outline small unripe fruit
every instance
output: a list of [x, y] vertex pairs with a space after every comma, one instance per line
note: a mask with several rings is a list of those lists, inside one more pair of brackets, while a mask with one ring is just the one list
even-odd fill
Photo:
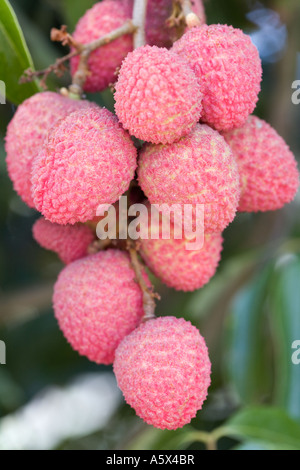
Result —
[[227, 130], [242, 126], [255, 108], [258, 98], [262, 73], [261, 63], [258, 52], [251, 39], [240, 30], [226, 25], [203, 25], [202, 27], [192, 28], [180, 39], [174, 43], [172, 50], [188, 61], [195, 73], [202, 88], [203, 96], [203, 111], [201, 120], [218, 130]]
[[202, 108], [201, 102], [202, 95], [194, 73], [184, 59], [166, 49], [146, 46], [138, 49], [128, 55], [122, 65], [116, 87], [115, 98], [116, 102], [115, 106], [116, 114], [123, 125], [130, 133], [139, 139], [154, 143], [171, 143], [188, 134], [199, 120]]
[[135, 274], [132, 268], [127, 254], [118, 250], [108, 250], [78, 260], [68, 265], [60, 274], [54, 289], [54, 295], [53, 299], [55, 315], [60, 327], [71, 346], [82, 355], [87, 356], [90, 360], [100, 364], [109, 364], [113, 362], [116, 348], [122, 339], [132, 331], [140, 322], [144, 314], [143, 307], [143, 294], [135, 279]]
[[127, 190], [135, 172], [137, 152], [127, 132], [122, 128], [117, 119], [110, 111], [92, 104], [88, 108], [71, 114], [65, 119], [60, 121], [50, 134], [47, 142], [34, 162], [32, 170], [32, 187], [34, 202], [38, 210], [49, 220], [54, 223], [65, 224], [73, 224], [77, 222], [85, 222], [94, 218], [99, 204], [113, 204]]
[[236, 162], [229, 146], [218, 132], [205, 125], [197, 124], [195, 128], [188, 136], [173, 144], [156, 146], [148, 144], [142, 149], [139, 162], [138, 176], [140, 185], [151, 204], [166, 204], [170, 205], [177, 204], [190, 204], [194, 207], [193, 222], [196, 216], [195, 209], [197, 204], [204, 205], [204, 224], [205, 232], [222, 232], [235, 216], [240, 194], [239, 176]]
[[211, 365], [205, 341], [198, 331], [190, 322], [172, 317], [161, 317], [147, 322], [141, 325], [122, 341], [117, 350], [114, 365], [114, 370], [118, 384], [124, 395], [126, 401], [146, 423], [162, 429], [174, 430], [188, 424], [201, 408], [206, 398], [210, 382]]
[[86, 102], [72, 100], [53, 92], [42, 92], [31, 97], [22, 103], [17, 110], [7, 129], [6, 142], [5, 146], [7, 154], [7, 162], [8, 172], [14, 186], [15, 190], [26, 204], [33, 208], [35, 207], [32, 197], [31, 190], [31, 171], [33, 161], [37, 156], [44, 143], [49, 131], [58, 121], [77, 109], [85, 105]]
[[262, 120], [254, 116], [250, 116], [245, 125], [241, 128], [223, 134], [226, 140], [230, 146], [237, 161], [240, 174], [241, 184], [241, 196], [238, 211], [249, 212], [266, 211], [279, 209], [294, 199], [299, 187], [299, 173], [297, 167], [297, 163], [294, 156], [285, 142], [269, 124]]
[[[90, 74], [87, 79], [84, 86], [84, 90], [88, 92], [93, 92], [102, 91], [117, 80], [116, 70], [121, 65], [122, 61], [133, 48], [133, 42], [132, 35], [124, 35], [110, 43], [99, 48], [91, 53], [88, 63]], [[85, 44], [93, 41], [105, 35], [122, 26], [130, 17], [123, 5], [119, 2], [112, 0], [105, 0], [105, 1], [97, 3], [89, 10], [85, 14], [79, 21], [77, 25], [73, 36], [76, 41]], [[80, 58], [76, 56], [71, 59], [71, 70], [73, 76], [77, 70]]]
[[56, 252], [63, 263], [68, 264], [87, 255], [89, 245], [95, 240], [95, 236], [92, 230], [88, 227], [84, 225], [78, 224], [72, 226], [70, 225], [64, 225], [54, 224], [42, 217], [36, 221], [33, 227], [33, 233], [34, 239], [44, 248]]

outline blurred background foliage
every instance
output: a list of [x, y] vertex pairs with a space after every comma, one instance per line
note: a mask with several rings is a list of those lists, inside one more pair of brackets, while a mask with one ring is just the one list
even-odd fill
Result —
[[[300, 198], [283, 210], [264, 214], [240, 214], [226, 231], [223, 258], [217, 275], [205, 288], [190, 294], [178, 293], [154, 281], [162, 299], [157, 308], [157, 314], [182, 316], [192, 321], [206, 338], [213, 366], [212, 384], [207, 403], [190, 426], [175, 432], [161, 431], [145, 425], [123, 401], [114, 382], [110, 367], [99, 367], [78, 356], [65, 341], [54, 318], [51, 303], [53, 285], [62, 266], [55, 255], [40, 248], [32, 239], [31, 228], [38, 215], [24, 205], [13, 191], [6, 170], [3, 140], [7, 124], [15, 112], [15, 104], [24, 99], [16, 93], [13, 99], [0, 107], [0, 337], [7, 344], [7, 365], [0, 365], [0, 448], [123, 449], [205, 449], [202, 440], [219, 440], [219, 449], [300, 449], [300, 366], [292, 363], [292, 343], [300, 338]], [[256, 114], [270, 122], [286, 140], [299, 160], [300, 152], [299, 128], [300, 124], [300, 106], [291, 104], [292, 82], [300, 77], [300, 6], [298, 0], [268, 0], [259, 2], [247, 0], [206, 0], [208, 23], [226, 23], [241, 28], [251, 35], [258, 47], [263, 60], [264, 78]], [[12, 0], [11, 4], [18, 18], [36, 69], [46, 67], [65, 52], [61, 46], [50, 42], [49, 33], [51, 28], [67, 24], [71, 32], [78, 19], [94, 0]], [[113, 110], [113, 99], [110, 92], [90, 96], [100, 104]], [[71, 77], [67, 74], [61, 79], [51, 76], [48, 87], [54, 90], [69, 83]], [[0, 79], [4, 80], [6, 69], [4, 59], [0, 52]], [[32, 84], [22, 90], [23, 95], [35, 92], [38, 85]], [[214, 431], [209, 439], [204, 432]], [[0, 12], [4, 5], [4, 0], [0, 0]]]

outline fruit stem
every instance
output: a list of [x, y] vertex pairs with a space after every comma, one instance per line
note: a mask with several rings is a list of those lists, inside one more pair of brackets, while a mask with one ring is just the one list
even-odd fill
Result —
[[133, 23], [136, 28], [134, 35], [134, 49], [144, 46], [146, 44], [145, 27], [148, 0], [135, 0], [133, 10]]
[[[131, 20], [127, 20], [122, 26], [116, 29], [94, 41], [86, 44], [82, 44], [75, 41], [70, 34], [67, 33], [66, 26], [62, 26], [60, 30], [53, 28], [51, 32], [51, 40], [62, 42], [63, 45], [68, 45], [74, 48], [70, 53], [56, 60], [54, 64], [51, 65], [47, 68], [40, 71], [34, 71], [30, 69], [26, 70], [20, 80], [20, 83], [26, 83], [31, 81], [38, 77], [42, 77], [41, 86], [46, 90], [46, 81], [50, 73], [54, 72], [58, 76], [62, 75], [66, 69], [65, 67], [65, 63], [75, 56], [80, 55], [80, 61], [78, 69], [73, 78], [72, 83], [69, 88], [69, 97], [75, 99], [80, 99], [83, 92], [83, 87], [89, 73], [88, 66], [88, 60], [91, 53], [95, 50], [113, 41], [126, 34], [133, 34], [137, 29]], [[66, 95], [66, 89], [63, 89], [63, 94]]]
[[70, 94], [80, 96], [83, 94], [83, 87], [86, 80], [89, 74], [88, 61], [91, 53], [95, 50], [117, 39], [122, 36], [127, 34], [131, 34], [136, 32], [137, 28], [134, 23], [130, 20], [128, 20], [120, 27], [103, 36], [100, 38], [85, 45], [80, 45], [79, 51], [80, 57], [79, 65], [77, 71], [73, 77], [72, 83], [69, 88]]
[[187, 27], [190, 28], [196, 26], [200, 26], [201, 22], [198, 16], [193, 12], [191, 0], [179, 0], [182, 10], [186, 23]]
[[127, 250], [129, 254], [131, 261], [132, 266], [135, 273], [136, 279], [143, 293], [143, 306], [144, 312], [143, 323], [151, 319], [155, 318], [155, 312], [156, 304], [154, 299], [156, 298], [160, 299], [159, 294], [154, 293], [153, 286], [149, 287], [146, 282], [143, 273], [143, 268], [139, 258], [137, 250], [138, 246], [133, 240], [127, 239]]

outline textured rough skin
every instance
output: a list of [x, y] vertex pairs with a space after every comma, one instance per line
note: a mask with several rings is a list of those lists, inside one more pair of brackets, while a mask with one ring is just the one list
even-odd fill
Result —
[[85, 105], [86, 102], [82, 102], [71, 100], [53, 92], [42, 92], [31, 97], [22, 103], [17, 110], [7, 129], [6, 142], [5, 146], [7, 154], [7, 166], [9, 175], [13, 183], [15, 190], [19, 195], [30, 207], [34, 208], [34, 204], [31, 193], [31, 183], [30, 179], [31, 175], [32, 162], [38, 154], [47, 136], [49, 131], [58, 121], [77, 109]]
[[140, 322], [144, 313], [143, 306], [142, 292], [135, 280], [135, 273], [131, 267], [128, 255], [118, 250], [107, 250], [76, 261], [63, 269], [54, 288], [54, 295], [53, 299], [55, 315], [60, 327], [71, 346], [82, 355], [87, 356], [90, 360], [100, 364], [109, 364], [113, 362], [116, 348], [122, 339], [132, 331]]
[[[112, 42], [92, 52], [88, 64], [91, 73], [84, 86], [85, 91], [90, 92], [95, 92], [104, 90], [110, 84], [115, 82], [117, 78], [116, 73], [116, 69], [121, 65], [122, 61], [133, 48], [133, 42], [132, 35], [125, 35]], [[84, 44], [95, 40], [122, 26], [130, 17], [123, 5], [119, 2], [112, 0], [105, 0], [105, 1], [97, 3], [89, 10], [85, 14], [79, 21], [77, 25], [73, 36], [75, 40]], [[76, 71], [79, 63], [79, 57], [77, 56], [71, 59], [71, 72], [73, 76]]]
[[269, 124], [262, 120], [254, 116], [250, 116], [245, 124], [242, 128], [232, 131], [224, 133], [224, 137], [232, 149], [237, 161], [241, 179], [242, 192], [238, 210], [248, 212], [266, 211], [279, 209], [293, 200], [299, 187], [299, 174], [294, 156], [285, 142]]
[[198, 330], [187, 321], [173, 317], [161, 317], [147, 322], [140, 326], [122, 341], [117, 350], [114, 365], [114, 370], [119, 386], [123, 393], [126, 401], [146, 423], [162, 429], [174, 430], [188, 424], [202, 406], [207, 396], [207, 392], [210, 385], [211, 366], [205, 342]]
[[139, 139], [154, 143], [171, 143], [188, 134], [200, 118], [202, 107], [201, 103], [202, 95], [194, 73], [185, 60], [166, 49], [146, 46], [136, 50], [128, 55], [122, 65], [116, 86], [115, 101], [115, 107], [116, 113], [124, 127], [133, 135]]
[[85, 222], [94, 218], [99, 204], [113, 204], [127, 190], [136, 170], [136, 150], [129, 136], [122, 128], [112, 113], [93, 104], [84, 110], [73, 113], [59, 123], [49, 135], [48, 141], [34, 162], [32, 173], [32, 187], [34, 202], [38, 210], [49, 220], [54, 223], [65, 224], [73, 224], [77, 222]]
[[214, 275], [218, 266], [221, 256], [223, 238], [220, 233], [206, 234], [203, 247], [199, 250], [187, 250], [185, 245], [189, 242], [185, 239], [145, 239], [141, 239], [141, 244], [140, 253], [147, 265], [158, 278], [167, 285], [177, 290], [188, 291], [193, 291], [202, 287], [209, 282]]
[[68, 264], [87, 255], [88, 246], [94, 241], [95, 236], [92, 230], [86, 226], [78, 224], [72, 226], [68, 225], [64, 226], [57, 224], [53, 224], [42, 217], [36, 221], [33, 227], [33, 233], [34, 239], [44, 248], [56, 252], [64, 264]]
[[[146, 23], [146, 38], [147, 44], [162, 47], [170, 48], [175, 40], [178, 39], [178, 29], [168, 27], [166, 23], [172, 12], [173, 0], [148, 0]], [[205, 13], [202, 0], [192, 0], [192, 6], [193, 10], [198, 16], [203, 25], [206, 21]], [[133, 0], [118, 0], [126, 6], [129, 16], [132, 15]]]
[[222, 232], [229, 223], [234, 219], [240, 195], [239, 175], [236, 162], [230, 148], [220, 134], [206, 125], [197, 124], [192, 133], [175, 144], [154, 146], [147, 143], [142, 150], [140, 156], [138, 174], [140, 185], [151, 204], [194, 204], [204, 204], [204, 214], [205, 232]]
[[174, 44], [172, 50], [188, 60], [196, 75], [202, 87], [203, 95], [203, 107], [202, 120], [218, 130], [229, 130], [233, 128], [242, 126], [255, 108], [258, 98], [262, 73], [261, 63], [258, 52], [251, 39], [240, 30], [226, 25], [205, 25], [201, 27], [193, 28]]

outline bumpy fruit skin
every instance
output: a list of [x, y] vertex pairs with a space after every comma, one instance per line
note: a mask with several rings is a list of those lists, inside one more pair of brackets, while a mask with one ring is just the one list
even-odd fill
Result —
[[135, 274], [132, 268], [127, 254], [118, 250], [107, 250], [78, 260], [64, 268], [55, 284], [53, 301], [55, 314], [60, 327], [71, 346], [82, 355], [87, 356], [90, 360], [100, 364], [111, 364], [114, 359], [115, 349], [123, 338], [130, 333], [140, 322], [143, 316], [143, 297], [142, 292], [135, 280]]
[[128, 134], [122, 128], [117, 119], [110, 111], [92, 104], [88, 108], [71, 114], [54, 128], [50, 134], [47, 142], [34, 162], [32, 170], [32, 184], [33, 198], [37, 209], [49, 220], [54, 223], [65, 224], [73, 224], [77, 222], [85, 222], [94, 218], [99, 204], [113, 204], [127, 190], [135, 172], [137, 152]]
[[36, 221], [33, 227], [33, 238], [44, 248], [56, 252], [63, 263], [68, 264], [87, 255], [89, 245], [95, 240], [95, 236], [92, 230], [86, 226], [78, 224], [72, 226], [68, 225], [64, 226], [57, 224], [53, 224], [42, 217]]
[[266, 211], [279, 209], [294, 199], [299, 187], [299, 173], [297, 167], [297, 163], [294, 156], [285, 142], [269, 124], [262, 120], [254, 116], [250, 116], [245, 124], [242, 128], [232, 131], [224, 133], [224, 137], [232, 149], [237, 161], [241, 179], [242, 191], [238, 211], [249, 212]]
[[145, 422], [158, 428], [174, 430], [188, 424], [201, 408], [207, 396], [207, 392], [210, 385], [211, 364], [205, 342], [198, 330], [187, 321], [173, 317], [161, 317], [147, 322], [141, 325], [121, 342], [117, 350], [114, 365], [114, 370], [119, 386], [123, 393], [126, 401]]
[[[146, 20], [146, 40], [148, 45], [155, 45], [159, 47], [163, 47], [170, 48], [175, 40], [178, 39], [178, 29], [172, 27], [170, 28], [167, 24], [167, 20], [172, 16], [173, 0], [148, 0]], [[206, 22], [205, 12], [202, 0], [192, 0], [192, 8], [195, 14], [196, 13], [203, 24]], [[130, 17], [132, 15], [133, 5], [133, 0], [118, 0], [124, 4]]]
[[202, 95], [194, 73], [185, 60], [165, 49], [156, 47], [145, 46], [138, 49], [128, 55], [122, 65], [116, 86], [115, 99], [115, 111], [124, 128], [139, 139], [154, 143], [171, 143], [188, 134], [200, 118], [202, 107], [201, 103]]
[[251, 39], [240, 30], [226, 25], [205, 25], [190, 29], [181, 39], [174, 43], [172, 50], [189, 61], [202, 87], [203, 95], [203, 106], [202, 121], [219, 130], [227, 130], [242, 126], [255, 108], [258, 98], [262, 73], [261, 63], [258, 52]]
[[7, 157], [6, 161], [9, 175], [13, 183], [15, 190], [19, 195], [30, 207], [35, 208], [31, 193], [31, 172], [33, 160], [36, 158], [51, 128], [61, 119], [83, 106], [85, 102], [80, 102], [69, 99], [53, 92], [42, 92], [31, 97], [22, 103], [17, 110], [7, 129], [5, 148], [7, 153]]
[[221, 257], [223, 239], [221, 233], [205, 234], [203, 247], [199, 250], [186, 250], [186, 244], [190, 243], [185, 239], [141, 239], [141, 244], [140, 253], [147, 265], [155, 275], [157, 277], [168, 286], [177, 290], [188, 291], [193, 291], [202, 287], [214, 276]]
[[218, 132], [205, 125], [197, 124], [195, 128], [188, 136], [173, 144], [156, 146], [148, 144], [144, 146], [140, 154], [138, 174], [140, 185], [151, 204], [192, 204], [194, 208], [193, 221], [195, 221], [195, 213], [196, 204], [204, 204], [204, 223], [205, 233], [222, 232], [235, 217], [240, 195], [240, 185], [237, 164], [229, 146]]
[[[88, 92], [95, 92], [104, 90], [110, 84], [115, 82], [117, 78], [116, 71], [126, 56], [133, 48], [133, 44], [132, 35], [125, 35], [112, 42], [92, 52], [88, 62], [90, 74], [84, 86], [84, 90]], [[84, 44], [95, 40], [122, 26], [130, 17], [122, 4], [113, 0], [105, 0], [105, 1], [97, 3], [89, 10], [85, 14], [79, 21], [77, 25], [73, 37], [77, 41]], [[73, 76], [78, 69], [79, 57], [76, 56], [71, 59], [71, 72]]]

